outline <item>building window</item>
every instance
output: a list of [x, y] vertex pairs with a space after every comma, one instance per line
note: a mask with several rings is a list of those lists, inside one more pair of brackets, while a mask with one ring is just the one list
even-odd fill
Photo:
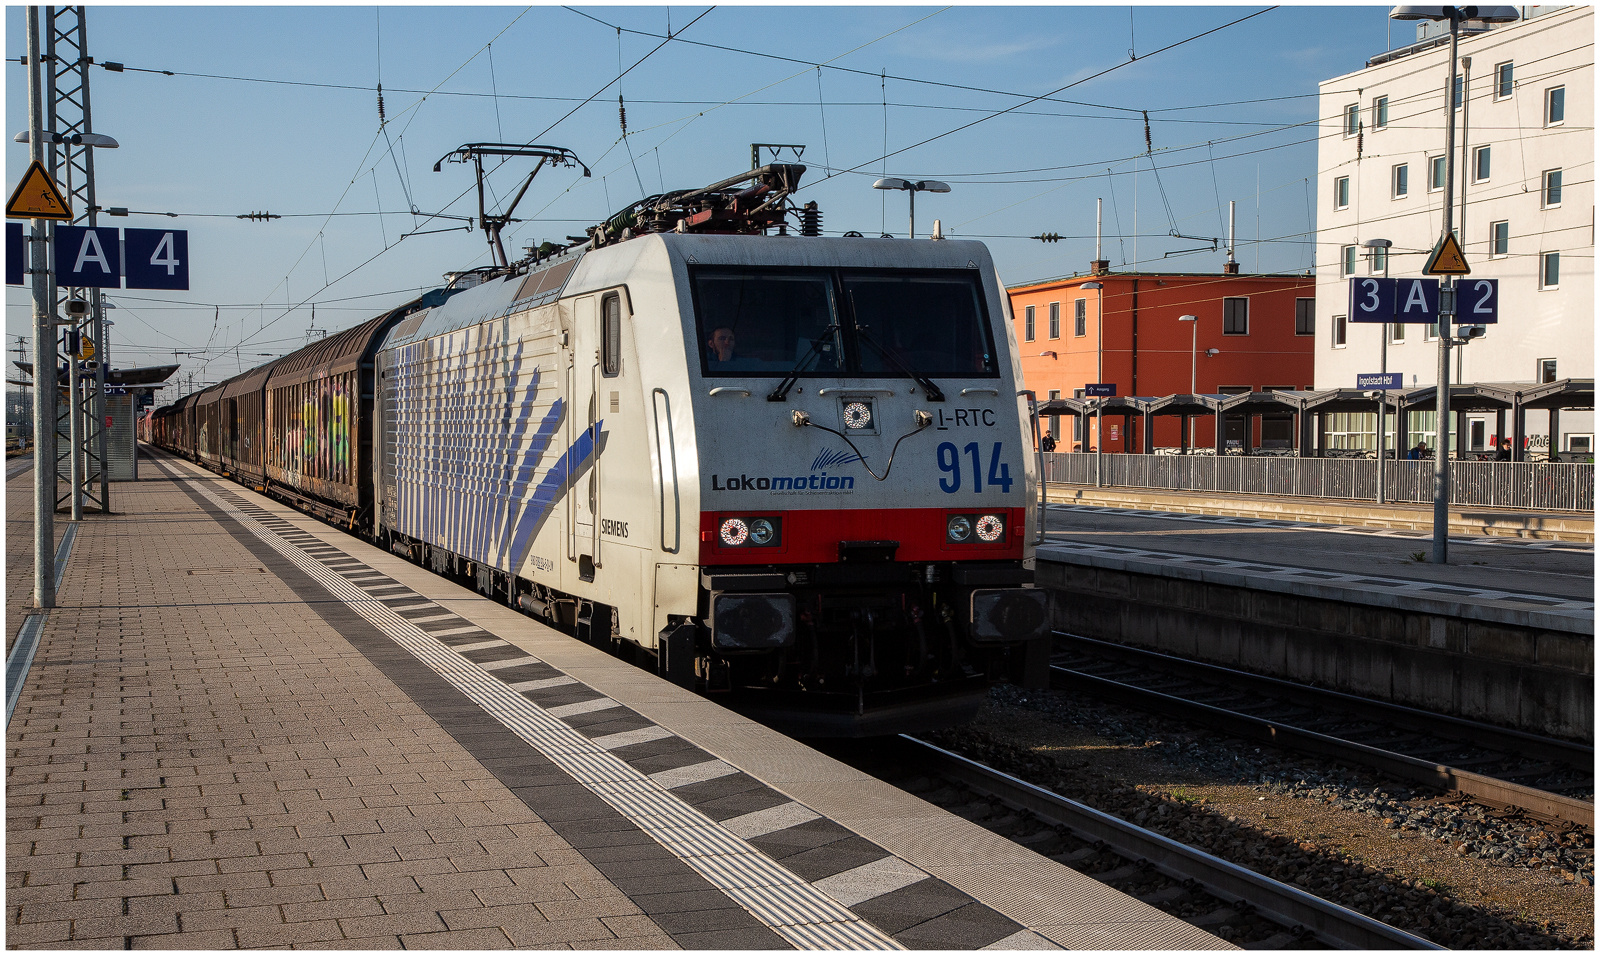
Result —
[[1024, 337], [1025, 341], [1035, 341], [1035, 307], [1030, 305], [1025, 308]]
[[1341, 276], [1349, 276], [1355, 274], [1356, 270], [1357, 254], [1357, 246], [1353, 245], [1342, 246], [1341, 255]]
[[1436, 323], [1426, 323], [1422, 325], [1423, 331], [1423, 342], [1433, 342], [1437, 340], [1438, 332], [1438, 327]]
[[1389, 116], [1389, 103], [1387, 95], [1375, 98], [1373, 108], [1373, 125], [1376, 130], [1388, 126]]
[[1442, 155], [1429, 158], [1429, 180], [1428, 187], [1429, 191], [1438, 191], [1444, 188], [1446, 158]]
[[1486, 181], [1490, 178], [1491, 168], [1491, 146], [1482, 146], [1474, 149], [1473, 154], [1474, 161], [1473, 170], [1474, 182], [1480, 182]]
[[1086, 299], [1075, 299], [1074, 308], [1074, 335], [1079, 337], [1086, 336]]
[[1392, 172], [1392, 198], [1402, 198], [1408, 195], [1409, 185], [1408, 164], [1400, 164], [1393, 167]]
[[1248, 335], [1248, 297], [1224, 297], [1223, 302], [1223, 329], [1225, 335]]
[[1543, 172], [1542, 203], [1543, 207], [1548, 208], [1559, 206], [1562, 200], [1562, 170], [1558, 169]]
[[1552, 383], [1557, 380], [1557, 360], [1553, 358], [1538, 360], [1537, 382], [1541, 384]]
[[1486, 421], [1481, 419], [1472, 419], [1470, 423], [1470, 450], [1481, 451], [1485, 449], [1486, 435]]
[[1315, 335], [1315, 298], [1296, 298], [1296, 320], [1295, 331], [1296, 335]]
[[[1059, 440], [1061, 433], [1059, 415], [1047, 415], [1048, 423], [1048, 434]], [[1050, 390], [1048, 393], [1048, 400], [1053, 401], [1058, 400], [1061, 396], [1060, 390]]]
[[1564, 85], [1546, 90], [1544, 114], [1546, 126], [1558, 125], [1564, 122]]
[[1334, 191], [1335, 209], [1341, 209], [1348, 207], [1350, 202], [1350, 177], [1337, 177], [1334, 182]]
[[1331, 344], [1332, 348], [1344, 348], [1346, 344], [1346, 315], [1333, 315], [1332, 320]]
[[1060, 302], [1051, 302], [1049, 305], [1049, 339], [1057, 339], [1060, 337]]
[[1593, 454], [1593, 434], [1573, 434], [1569, 433], [1566, 437], [1567, 451], [1582, 454]]
[[1351, 104], [1345, 108], [1344, 129], [1344, 136], [1356, 136], [1360, 131], [1359, 104]]
[[1513, 76], [1513, 65], [1510, 61], [1495, 65], [1495, 99], [1500, 100], [1511, 98], [1514, 89]]
[[1463, 103], [1464, 83], [1465, 76], [1461, 75], [1456, 75], [1454, 85], [1453, 106], [1454, 109], [1460, 109]]
[[1540, 288], [1545, 289], [1554, 289], [1559, 287], [1560, 252], [1548, 252], [1541, 255]]
[[1503, 257], [1509, 254], [1509, 221], [1499, 221], [1491, 224], [1491, 258]]
[[1405, 342], [1406, 326], [1402, 323], [1393, 323], [1388, 325], [1390, 340], [1391, 344], [1401, 344]]
[[1370, 251], [1369, 262], [1369, 273], [1376, 274], [1384, 272], [1387, 268], [1388, 249], [1385, 247], [1372, 247]]

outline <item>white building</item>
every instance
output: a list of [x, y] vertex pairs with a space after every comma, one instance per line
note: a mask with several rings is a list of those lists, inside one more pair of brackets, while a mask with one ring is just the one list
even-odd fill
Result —
[[[1593, 7], [1523, 7], [1524, 20], [1486, 30], [1478, 23], [1459, 40], [1461, 79], [1456, 100], [1455, 226], [1473, 277], [1500, 279], [1499, 320], [1481, 339], [1451, 352], [1452, 383], [1549, 381], [1594, 376], [1594, 212]], [[1439, 344], [1426, 327], [1347, 323], [1349, 278], [1384, 273], [1384, 262], [1360, 246], [1367, 239], [1390, 239], [1389, 275], [1417, 276], [1441, 233], [1449, 47], [1438, 23], [1424, 22], [1419, 43], [1373, 57], [1363, 69], [1320, 83], [1315, 383], [1318, 389], [1354, 386], [1357, 373], [1378, 372], [1383, 334], [1389, 337], [1386, 369], [1403, 373], [1406, 387], [1436, 385]], [[1593, 412], [1565, 412], [1552, 444], [1544, 412], [1528, 412], [1529, 452], [1593, 450]], [[1374, 416], [1329, 416], [1330, 447], [1371, 447]], [[1473, 451], [1493, 447], [1495, 414], [1469, 416], [1466, 446]], [[1416, 414], [1410, 432], [1433, 432], [1433, 415]]]

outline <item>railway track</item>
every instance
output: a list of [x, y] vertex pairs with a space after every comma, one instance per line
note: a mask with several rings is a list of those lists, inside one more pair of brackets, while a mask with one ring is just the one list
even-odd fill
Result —
[[[1055, 859], [1149, 903], [1175, 912], [1167, 903], [1180, 906], [1179, 918], [1212, 931], [1223, 925], [1243, 926], [1248, 939], [1233, 939], [1248, 948], [1442, 949], [1432, 942], [1200, 850], [916, 738], [902, 735], [896, 757], [913, 770], [959, 783], [960, 787], [1069, 832], [1080, 845], [1052, 855]], [[943, 801], [957, 814], [972, 815], [968, 794], [956, 792]], [[1038, 848], [1042, 834], [1036, 831], [1018, 842]], [[1272, 925], [1249, 928], [1263, 919]]]
[[1363, 765], [1393, 777], [1464, 795], [1481, 803], [1548, 822], [1593, 830], [1593, 748], [1585, 746], [1173, 657], [1145, 650], [1058, 633], [1051, 683], [1058, 688], [1077, 690], [1214, 729], [1246, 740]]

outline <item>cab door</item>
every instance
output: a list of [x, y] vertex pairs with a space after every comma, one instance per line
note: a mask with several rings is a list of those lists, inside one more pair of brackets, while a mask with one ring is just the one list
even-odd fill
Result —
[[575, 564], [579, 581], [592, 582], [601, 563], [597, 516], [600, 510], [598, 381], [601, 374], [601, 333], [597, 295], [587, 295], [574, 300], [568, 332], [570, 340], [568, 376], [569, 411], [565, 418], [566, 428], [565, 497], [567, 501], [567, 558]]

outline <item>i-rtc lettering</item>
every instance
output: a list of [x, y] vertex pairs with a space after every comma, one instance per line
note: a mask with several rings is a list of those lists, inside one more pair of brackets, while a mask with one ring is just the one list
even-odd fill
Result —
[[951, 410], [937, 409], [936, 428], [942, 430], [954, 427], [994, 427], [996, 423], [995, 412], [991, 409], [969, 408], [960, 408]]

